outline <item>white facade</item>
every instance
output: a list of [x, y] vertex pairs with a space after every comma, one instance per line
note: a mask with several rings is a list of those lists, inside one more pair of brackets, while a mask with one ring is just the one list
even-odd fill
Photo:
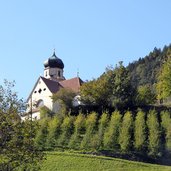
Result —
[[63, 75], [63, 69], [57, 68], [53, 68], [47, 67], [49, 68], [45, 68], [44, 71], [44, 77], [48, 79], [61, 81], [62, 80], [66, 79], [65, 78]]
[[[60, 106], [57, 102], [53, 103], [52, 97], [53, 93], [56, 93], [61, 88], [70, 88], [75, 91], [78, 92], [80, 85], [80, 81], [79, 77], [68, 80], [65, 80], [63, 73], [64, 64], [63, 64], [62, 60], [57, 57], [54, 52], [53, 56], [48, 59], [48, 60], [44, 62], [44, 77], [40, 77], [37, 81], [33, 89], [28, 98], [27, 102], [28, 106], [26, 111], [26, 115], [21, 118], [23, 120], [30, 119], [32, 115], [32, 119], [35, 120], [40, 119], [40, 108], [44, 106], [46, 107], [55, 113], [59, 110]], [[81, 104], [80, 100], [80, 96], [77, 95], [73, 100], [73, 106], [77, 106]]]

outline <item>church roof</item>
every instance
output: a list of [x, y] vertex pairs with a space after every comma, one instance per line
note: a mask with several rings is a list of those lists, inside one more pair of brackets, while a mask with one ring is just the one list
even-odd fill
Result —
[[78, 77], [76, 77], [68, 80], [60, 81], [59, 83], [63, 88], [67, 88], [72, 90], [77, 93], [79, 92], [80, 88], [80, 87], [83, 83], [83, 81]]
[[44, 82], [49, 89], [52, 93], [57, 93], [55, 92], [59, 91], [60, 88], [67, 88], [72, 90], [77, 93], [79, 92], [80, 88], [80, 87], [83, 83], [83, 82], [79, 77], [71, 78], [73, 79], [64, 80], [59, 82], [44, 78], [45, 77], [41, 77]]
[[45, 77], [39, 77], [39, 78], [36, 83], [34, 87], [27, 100], [28, 101], [32, 94], [35, 88], [38, 83], [38, 82], [41, 78], [46, 85], [52, 94], [53, 94], [59, 91], [61, 87], [62, 88], [67, 88], [72, 90], [77, 93], [79, 92], [80, 88], [80, 87], [83, 83], [83, 81], [78, 77], [77, 77], [70, 79], [62, 81], [59, 82], [44, 78]]
[[41, 77], [44, 82], [49, 89], [52, 93], [56, 93], [58, 91], [59, 91], [60, 87], [61, 89], [61, 84], [60, 86], [59, 82], [47, 79], [43, 77]]

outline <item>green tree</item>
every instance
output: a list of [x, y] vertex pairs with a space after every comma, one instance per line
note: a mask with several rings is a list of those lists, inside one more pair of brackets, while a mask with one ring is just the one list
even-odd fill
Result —
[[14, 87], [14, 83], [12, 82], [5, 81], [5, 85], [1, 85], [0, 88], [0, 143], [0, 170], [8, 170], [10, 171], [15, 169], [18, 170], [21, 168], [27, 170], [31, 169], [34, 170], [38, 170], [38, 166], [39, 162], [43, 159], [43, 154], [36, 148], [34, 144], [35, 134], [37, 127], [37, 126], [36, 122], [33, 123], [32, 121], [28, 120], [24, 122], [20, 122], [20, 115], [23, 113], [24, 109], [23, 107], [25, 106], [22, 100], [18, 99], [18, 97], [16, 93], [13, 89]]
[[87, 116], [85, 125], [86, 131], [80, 146], [81, 149], [90, 149], [91, 147], [91, 142], [93, 136], [94, 136], [96, 129], [95, 131], [97, 119], [97, 114], [94, 112], [92, 113]]
[[131, 112], [127, 111], [129, 112], [126, 112], [123, 118], [123, 119], [120, 131], [119, 137], [119, 141], [120, 147], [122, 152], [129, 152], [131, 150], [132, 144], [132, 132], [133, 124], [133, 120]]
[[58, 93], [53, 94], [52, 98], [54, 103], [55, 102], [60, 105], [61, 110], [64, 110], [65, 112], [66, 113], [70, 111], [68, 110], [71, 110], [73, 106], [73, 100], [76, 95], [76, 93], [70, 89], [62, 88], [57, 92]]
[[82, 98], [83, 103], [91, 105], [97, 105], [106, 107], [109, 104], [107, 98], [108, 100], [109, 95], [108, 82], [107, 78], [105, 74], [104, 74], [98, 78], [88, 82], [84, 83], [81, 87], [81, 92], [80, 90], [81, 96], [81, 100]]
[[104, 148], [109, 150], [111, 149], [117, 151], [119, 147], [118, 136], [119, 138], [119, 131], [121, 123], [121, 113], [120, 115], [119, 111], [114, 111], [116, 112], [113, 112], [109, 122], [109, 124], [105, 131], [104, 136], [103, 142], [104, 146]]
[[73, 132], [73, 127], [74, 117], [72, 116], [66, 116], [64, 119], [60, 129], [61, 129], [61, 133], [59, 138], [58, 139], [57, 144], [62, 147], [67, 147], [68, 144], [70, 139]]
[[171, 54], [169, 57], [168, 55], [168, 58], [164, 63], [162, 66], [160, 71], [159, 72], [158, 80], [156, 88], [157, 90], [157, 95], [159, 96], [157, 96], [159, 100], [165, 99], [170, 96], [171, 96], [171, 60], [170, 56], [171, 58]]
[[48, 128], [48, 121], [50, 120], [46, 119], [42, 119], [44, 120], [40, 120], [39, 123], [40, 124], [36, 134], [35, 140], [35, 144], [38, 149], [42, 151], [46, 149], [47, 148], [47, 144]]
[[138, 89], [137, 93], [136, 100], [137, 105], [147, 105], [154, 104], [156, 99], [155, 95], [152, 91], [149, 85], [142, 85], [144, 86], [139, 86]]
[[113, 71], [108, 71], [108, 83], [110, 91], [110, 102], [113, 107], [117, 109], [118, 108], [126, 107], [131, 104], [132, 96], [133, 89], [132, 89], [130, 77], [128, 70], [123, 66], [122, 62], [119, 62], [119, 66], [116, 66]]
[[146, 133], [146, 129], [145, 114], [142, 110], [139, 110], [136, 117], [135, 121], [134, 134], [134, 146], [136, 150], [140, 152], [144, 152], [146, 145], [146, 140], [147, 138]]
[[105, 131], [108, 125], [109, 117], [107, 112], [103, 112], [103, 113], [99, 121], [98, 130], [97, 134], [98, 138], [98, 142], [97, 147], [99, 148], [103, 148], [103, 139]]
[[150, 110], [152, 111], [149, 111], [147, 120], [148, 132], [148, 145], [149, 155], [154, 156], [154, 157], [158, 155], [159, 154], [160, 146], [160, 130], [159, 123], [157, 118], [157, 114], [154, 110]]
[[77, 117], [74, 123], [74, 133], [72, 135], [70, 140], [69, 145], [70, 148], [79, 149], [80, 147], [80, 146], [82, 139], [84, 131], [85, 125], [85, 119], [84, 115], [80, 113]]
[[47, 146], [50, 150], [51, 149], [55, 148], [57, 143], [57, 139], [59, 138], [60, 132], [60, 126], [62, 121], [63, 120], [58, 117], [56, 116], [52, 118], [48, 123], [49, 127], [48, 125], [48, 131], [47, 142]]
[[108, 67], [104, 73], [97, 79], [95, 79], [82, 85], [81, 90], [81, 95], [82, 99], [85, 104], [97, 105], [101, 107], [101, 106], [106, 108], [109, 107], [119, 108], [127, 106], [131, 103], [132, 94], [131, 81], [130, 79], [128, 70], [122, 65], [122, 62], [120, 62], [119, 65], [114, 68], [112, 67]]
[[164, 111], [162, 112], [161, 113], [161, 117], [162, 123], [161, 121], [162, 131], [163, 136], [164, 134], [165, 142], [165, 147], [166, 151], [171, 152], [171, 122], [170, 113], [168, 111]]

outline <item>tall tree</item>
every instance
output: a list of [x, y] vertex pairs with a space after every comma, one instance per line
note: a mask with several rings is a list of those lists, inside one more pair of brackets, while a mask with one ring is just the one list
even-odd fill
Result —
[[47, 145], [48, 149], [53, 149], [57, 144], [57, 139], [59, 138], [60, 132], [60, 128], [62, 120], [63, 119], [58, 118], [60, 117], [55, 116], [55, 117], [51, 119], [48, 123], [48, 132], [47, 141]]
[[89, 114], [86, 119], [86, 123], [85, 124], [86, 130], [85, 134], [81, 143], [81, 149], [90, 149], [91, 147], [91, 140], [94, 135], [96, 130], [95, 131], [97, 119], [97, 115], [94, 111], [93, 113]]
[[75, 118], [72, 116], [66, 116], [63, 121], [62, 125], [61, 126], [61, 133], [59, 138], [58, 139], [58, 145], [62, 147], [66, 147], [68, 145], [69, 141], [70, 138], [73, 132], [73, 123]]
[[159, 123], [157, 117], [157, 113], [153, 110], [149, 111], [149, 112], [147, 120], [148, 132], [148, 145], [149, 155], [154, 156], [154, 157], [158, 155], [160, 148], [160, 130]]
[[158, 82], [156, 87], [157, 91], [158, 99], [160, 100], [165, 99], [170, 96], [171, 96], [171, 56], [169, 52], [168, 56], [169, 55], [167, 60], [166, 60], [162, 66], [161, 70], [159, 71]]
[[113, 112], [111, 117], [107, 128], [105, 129], [103, 142], [104, 146], [104, 148], [109, 150], [110, 149], [117, 151], [119, 147], [119, 140], [118, 142], [119, 135], [119, 131], [121, 124], [121, 113], [120, 115], [119, 111], [114, 111], [116, 112]]
[[171, 152], [171, 121], [170, 112], [166, 111], [162, 111], [164, 112], [161, 112], [161, 120], [162, 120], [161, 124], [162, 128], [162, 134], [164, 135], [165, 141], [165, 148], [167, 152]]
[[35, 144], [38, 149], [42, 151], [46, 149], [47, 147], [47, 143], [48, 129], [48, 119], [44, 119], [39, 122], [40, 126], [36, 134], [35, 140]]
[[84, 115], [80, 113], [76, 118], [76, 120], [74, 122], [74, 132], [71, 137], [69, 144], [69, 147], [75, 149], [79, 149], [80, 147], [81, 142], [83, 133], [84, 133], [85, 123], [85, 119]]
[[146, 131], [145, 115], [145, 113], [141, 110], [139, 110], [136, 117], [135, 121], [134, 134], [134, 146], [136, 150], [140, 152], [144, 152], [144, 150], [146, 146], [146, 138], [147, 140]]
[[131, 104], [132, 94], [132, 92], [133, 90], [131, 86], [131, 82], [128, 70], [124, 67], [122, 62], [119, 62], [119, 66], [115, 66], [117, 67], [112, 71], [113, 72], [109, 71], [108, 78], [108, 83], [110, 87], [108, 88], [111, 90], [110, 95], [110, 102], [113, 107], [118, 108], [126, 107]]
[[132, 132], [133, 124], [133, 120], [131, 112], [127, 111], [129, 112], [126, 112], [123, 118], [123, 119], [120, 131], [119, 137], [119, 141], [120, 147], [122, 152], [126, 152], [126, 153], [130, 151], [132, 147]]
[[8, 170], [10, 171], [15, 169], [18, 170], [21, 168], [24, 170], [35, 170], [33, 169], [38, 170], [37, 165], [43, 158], [43, 154], [36, 148], [34, 144], [35, 134], [37, 127], [36, 122], [33, 123], [32, 121], [28, 120], [24, 122], [20, 122], [20, 116], [23, 112], [23, 110], [24, 104], [22, 100], [18, 99], [18, 97], [16, 93], [13, 89], [14, 87], [14, 83], [12, 82], [5, 81], [5, 85], [0, 86], [0, 170]]

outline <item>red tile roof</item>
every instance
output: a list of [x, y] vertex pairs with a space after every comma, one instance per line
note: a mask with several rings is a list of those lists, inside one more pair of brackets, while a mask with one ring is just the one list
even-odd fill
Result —
[[58, 90], [62, 87], [59, 83], [59, 82], [47, 79], [43, 77], [41, 77], [44, 82], [49, 89], [52, 93], [57, 93], [55, 92], [60, 91]]
[[80, 88], [80, 87], [83, 83], [83, 82], [79, 77], [71, 78], [73, 79], [64, 80], [59, 82], [44, 78], [45, 77], [41, 77], [44, 82], [49, 89], [52, 93], [57, 93], [55, 92], [59, 91], [60, 88], [67, 88], [72, 90], [77, 93], [79, 92]]
[[79, 92], [80, 88], [80, 87], [83, 83], [83, 81], [78, 77], [76, 77], [68, 80], [60, 81], [59, 83], [63, 88], [67, 88], [72, 90], [77, 93]]

